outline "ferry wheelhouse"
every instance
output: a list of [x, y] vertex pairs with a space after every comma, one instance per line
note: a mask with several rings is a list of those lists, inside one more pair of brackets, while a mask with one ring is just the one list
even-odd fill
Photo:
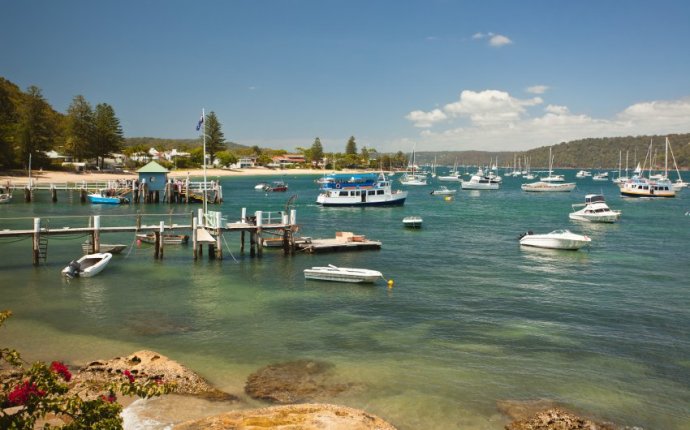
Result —
[[331, 175], [332, 180], [322, 184], [321, 192], [317, 198], [316, 202], [321, 205], [326, 206], [386, 206], [403, 205], [407, 196], [407, 191], [392, 190], [391, 181], [387, 179], [383, 173], [375, 174]]

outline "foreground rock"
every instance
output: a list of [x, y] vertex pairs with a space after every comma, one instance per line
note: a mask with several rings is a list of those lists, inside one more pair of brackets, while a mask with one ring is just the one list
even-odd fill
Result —
[[210, 399], [227, 400], [236, 400], [236, 397], [218, 390], [211, 386], [204, 378], [175, 361], [153, 351], [142, 350], [125, 357], [117, 357], [112, 359], [93, 361], [78, 371], [70, 384], [70, 391], [77, 393], [83, 398], [92, 398], [100, 395], [109, 383], [115, 381], [122, 382], [125, 378], [123, 373], [127, 370], [138, 379], [152, 380], [161, 379], [164, 383], [175, 383], [174, 393], [195, 395]]
[[506, 426], [506, 430], [615, 430], [619, 428], [609, 423], [597, 423], [588, 419], [582, 418], [559, 408], [553, 408], [537, 413], [530, 418], [517, 420]]
[[352, 387], [352, 384], [338, 384], [330, 382], [333, 365], [328, 363], [310, 360], [299, 360], [290, 362], [266, 366], [248, 377], [245, 387], [245, 392], [253, 398], [272, 402], [285, 404], [302, 402], [334, 397]]
[[395, 427], [378, 417], [356, 409], [340, 406], [325, 404], [302, 404], [300, 405], [288, 405], [240, 411], [234, 411], [200, 420], [184, 422], [175, 426], [173, 430], [232, 430], [236, 429], [251, 430], [264, 430], [269, 428], [275, 430], [315, 430], [319, 429], [340, 430], [395, 430]]

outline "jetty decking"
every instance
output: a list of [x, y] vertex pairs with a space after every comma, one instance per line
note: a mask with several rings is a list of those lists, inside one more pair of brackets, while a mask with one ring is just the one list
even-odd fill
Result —
[[[168, 214], [104, 215], [80, 216], [54, 216], [45, 221], [41, 217], [27, 218], [8, 218], [0, 220], [2, 226], [6, 226], [8, 220], [27, 227], [14, 229], [6, 228], [0, 229], [0, 239], [4, 238], [21, 237], [32, 238], [32, 261], [35, 266], [47, 259], [49, 237], [54, 236], [77, 235], [87, 236], [93, 252], [99, 252], [102, 233], [152, 233], [154, 238], [154, 259], [162, 259], [164, 254], [165, 235], [190, 231], [193, 247], [193, 256], [195, 260], [203, 254], [203, 243], [208, 245], [209, 258], [223, 259], [223, 251], [224, 233], [240, 233], [240, 249], [243, 253], [245, 246], [245, 236], [249, 234], [250, 256], [262, 256], [265, 241], [261, 235], [265, 233], [274, 238], [269, 241], [280, 240], [285, 254], [294, 254], [297, 250], [311, 253], [335, 251], [356, 251], [382, 248], [380, 242], [368, 240], [362, 236], [347, 232], [338, 232], [335, 239], [313, 239], [306, 237], [296, 237], [295, 234], [299, 229], [296, 223], [296, 210], [274, 212], [258, 211], [249, 217], [244, 207], [239, 221], [229, 222], [220, 212], [212, 211], [205, 213], [200, 209], [196, 212]], [[156, 223], [144, 222], [144, 217], [164, 217], [169, 219], [168, 223], [162, 220]], [[173, 217], [191, 219], [190, 223], [181, 222], [173, 223]], [[55, 220], [64, 222], [60, 227], [51, 227]], [[86, 218], [88, 219], [88, 226], [77, 225]], [[117, 225], [104, 225], [104, 221], [108, 221]], [[126, 225], [121, 225], [123, 217]]]

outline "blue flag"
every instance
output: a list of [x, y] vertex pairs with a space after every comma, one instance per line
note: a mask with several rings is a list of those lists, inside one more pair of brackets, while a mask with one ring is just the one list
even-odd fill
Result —
[[202, 115], [198, 122], [197, 127], [196, 125], [196, 130], [199, 131], [201, 127], [204, 122], [204, 116]]

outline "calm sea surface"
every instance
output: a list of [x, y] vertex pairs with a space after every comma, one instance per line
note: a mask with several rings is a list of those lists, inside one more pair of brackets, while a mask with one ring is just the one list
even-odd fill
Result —
[[[690, 190], [670, 200], [621, 200], [616, 185], [582, 179], [573, 193], [534, 194], [520, 191], [520, 179], [506, 178], [500, 191], [460, 191], [452, 202], [428, 193], [439, 184], [412, 188], [405, 206], [393, 208], [321, 208], [314, 203], [318, 190], [313, 177], [285, 175], [290, 192], [267, 194], [252, 189], [257, 182], [274, 178], [223, 178], [225, 203], [216, 207], [231, 221], [239, 219], [242, 206], [251, 211], [282, 211], [289, 196], [294, 194], [300, 233], [313, 237], [333, 237], [336, 231], [351, 231], [384, 242], [381, 251], [285, 256], [280, 251], [266, 250], [261, 260], [239, 252], [239, 234], [227, 234], [224, 261], [192, 260], [192, 247], [167, 247], [163, 261], [154, 261], [151, 246], [132, 247], [114, 259], [103, 273], [92, 279], [63, 280], [59, 271], [80, 253], [84, 237], [66, 236], [50, 237], [47, 263], [35, 268], [31, 264], [31, 240], [2, 239], [0, 245], [0, 308], [15, 312], [0, 333], [0, 345], [18, 348], [28, 359], [61, 360], [76, 364], [130, 353], [139, 349], [154, 349], [196, 370], [220, 388], [242, 397], [246, 408], [262, 405], [242, 394], [247, 375], [265, 365], [299, 359], [317, 359], [334, 363], [333, 382], [354, 382], [356, 389], [330, 400], [379, 415], [401, 429], [502, 429], [506, 422], [495, 404], [501, 400], [550, 399], [598, 418], [649, 429], [690, 429], [690, 215]], [[94, 206], [79, 203], [77, 194], [60, 193], [58, 204], [51, 203], [47, 192], [38, 192], [36, 202], [24, 204], [19, 193], [10, 205], [0, 205], [0, 228], [31, 228], [32, 221], [6, 218], [42, 216], [51, 226], [84, 225], [89, 214], [102, 214], [104, 227], [132, 221], [105, 215], [152, 214], [144, 222], [189, 224], [190, 217], [177, 216], [199, 205]], [[165, 410], [177, 419], [226, 407], [158, 399], [135, 404], [126, 420], [130, 427], [164, 428], [166, 422], [152, 411]], [[391, 290], [382, 281], [374, 286], [304, 281], [303, 268], [330, 264], [379, 270], [396, 284]], [[592, 237], [592, 248], [575, 252], [521, 249], [516, 240], [523, 231], [546, 232], [563, 227]], [[621, 222], [611, 225], [577, 223], [567, 219], [573, 203], [581, 203], [590, 192], [603, 192], [612, 208], [623, 210]], [[422, 230], [405, 230], [400, 220], [407, 215], [422, 215], [425, 224]], [[133, 244], [133, 233], [106, 235], [102, 242]], [[574, 181], [574, 171], [565, 171], [567, 179]]]

